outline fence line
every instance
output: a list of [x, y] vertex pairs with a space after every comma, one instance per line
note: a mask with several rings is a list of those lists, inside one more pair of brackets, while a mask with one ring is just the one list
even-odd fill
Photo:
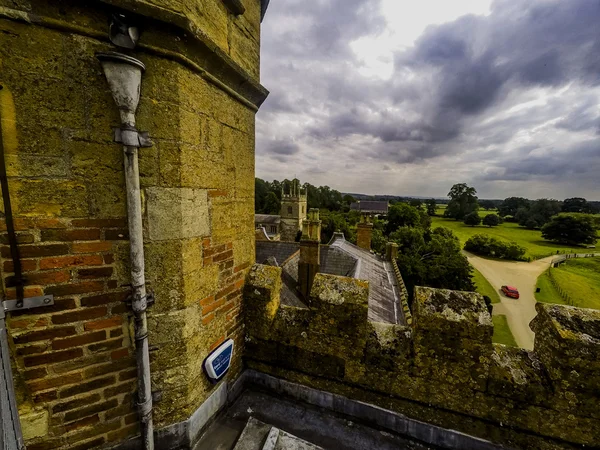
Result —
[[561, 263], [567, 260], [575, 258], [584, 258], [595, 257], [600, 256], [600, 253], [596, 253], [576, 254], [576, 253], [560, 255], [553, 259], [551, 266], [547, 273], [550, 280], [552, 284], [555, 288], [565, 303], [571, 306], [576, 306], [575, 302], [569, 294], [561, 287], [559, 283], [555, 278], [553, 274], [553, 268], [554, 264]]
[[579, 253], [561, 254], [557, 255], [553, 260], [552, 263], [559, 263], [569, 259], [578, 258], [584, 258], [595, 257], [600, 256], [600, 253], [596, 252], [592, 252], [594, 253]]
[[559, 294], [565, 303], [571, 306], [575, 306], [575, 303], [568, 293], [567, 295], [565, 290], [561, 288], [560, 284], [556, 280], [552, 272], [553, 272], [553, 268], [548, 269], [548, 276], [552, 284]]

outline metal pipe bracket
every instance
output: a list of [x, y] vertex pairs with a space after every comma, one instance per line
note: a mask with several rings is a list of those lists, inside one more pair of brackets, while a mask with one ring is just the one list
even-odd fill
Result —
[[137, 131], [136, 129], [118, 128], [113, 128], [114, 136], [114, 142], [123, 144], [123, 145], [132, 147], [141, 148], [145, 148], [152, 147], [153, 143], [149, 136], [149, 132]]
[[140, 313], [147, 310], [150, 307], [154, 305], [155, 301], [154, 292], [147, 292], [146, 296], [134, 301], [134, 294], [129, 294], [125, 301], [127, 305], [131, 307], [134, 313]]

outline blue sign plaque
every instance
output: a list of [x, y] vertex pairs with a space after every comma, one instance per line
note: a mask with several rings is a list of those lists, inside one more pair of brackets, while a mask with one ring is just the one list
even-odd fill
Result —
[[210, 354], [208, 355], [203, 364], [204, 369], [209, 379], [214, 382], [219, 381], [226, 373], [230, 366], [233, 350], [234, 342], [232, 339], [228, 339]]

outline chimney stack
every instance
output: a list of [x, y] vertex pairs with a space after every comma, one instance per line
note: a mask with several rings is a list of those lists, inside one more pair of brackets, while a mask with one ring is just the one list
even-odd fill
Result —
[[366, 213], [361, 213], [361, 220], [357, 226], [357, 245], [365, 250], [370, 251], [371, 249], [371, 243], [373, 226], [370, 214]]
[[320, 246], [321, 224], [319, 217], [319, 210], [316, 208], [311, 208], [308, 213], [308, 217], [302, 222], [302, 236], [300, 242], [300, 256], [298, 268], [299, 278], [299, 289], [304, 298], [308, 300], [315, 275], [319, 272], [320, 262]]
[[386, 245], [386, 259], [387, 261], [391, 261], [397, 258], [398, 256], [398, 244], [390, 242], [389, 241]]

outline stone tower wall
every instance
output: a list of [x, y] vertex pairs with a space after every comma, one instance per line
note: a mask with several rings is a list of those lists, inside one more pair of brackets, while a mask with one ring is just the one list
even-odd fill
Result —
[[[131, 54], [146, 65], [137, 120], [140, 130], [148, 130], [155, 146], [139, 150], [147, 281], [157, 301], [149, 311], [149, 336], [155, 425], [158, 429], [187, 419], [217, 387], [207, 382], [200, 365], [211, 349], [230, 336], [237, 342], [230, 379], [240, 373], [244, 331], [241, 316], [241, 294], [245, 276], [254, 260], [254, 114], [267, 93], [259, 84], [260, 0], [242, 0], [246, 12], [234, 17], [221, 0], [80, 1], [0, 0], [0, 115], [14, 215], [26, 281], [25, 295], [54, 294], [55, 306], [9, 314], [8, 323], [21, 418], [28, 450], [97, 448], [134, 436], [138, 429], [135, 404], [136, 374], [132, 338], [132, 318], [125, 301], [129, 288], [129, 259], [122, 147], [112, 142], [112, 127], [119, 125], [119, 116], [95, 53], [116, 49], [108, 40], [108, 22], [116, 7], [134, 11], [141, 29], [140, 44]], [[1, 236], [1, 289], [6, 298], [15, 297], [13, 267], [5, 234]]]
[[302, 224], [308, 213], [307, 204], [307, 197], [305, 193], [302, 193], [298, 180], [293, 180], [288, 187], [288, 191], [284, 190], [282, 194], [280, 216], [281, 216], [280, 229], [281, 234], [280, 241], [295, 241], [298, 231], [302, 231]]
[[248, 367], [292, 381], [397, 411], [412, 418], [484, 438], [511, 448], [564, 449], [594, 446], [600, 441], [600, 415], [597, 407], [600, 402], [600, 311], [555, 305], [538, 304], [532, 327], [536, 333], [534, 352], [492, 343], [493, 325], [482, 297], [475, 293], [420, 288], [416, 289], [412, 326], [368, 322], [368, 283], [360, 280], [323, 274], [316, 275], [310, 297], [310, 309], [298, 308], [279, 304], [281, 268], [254, 265], [244, 292], [248, 333], [245, 360]]

